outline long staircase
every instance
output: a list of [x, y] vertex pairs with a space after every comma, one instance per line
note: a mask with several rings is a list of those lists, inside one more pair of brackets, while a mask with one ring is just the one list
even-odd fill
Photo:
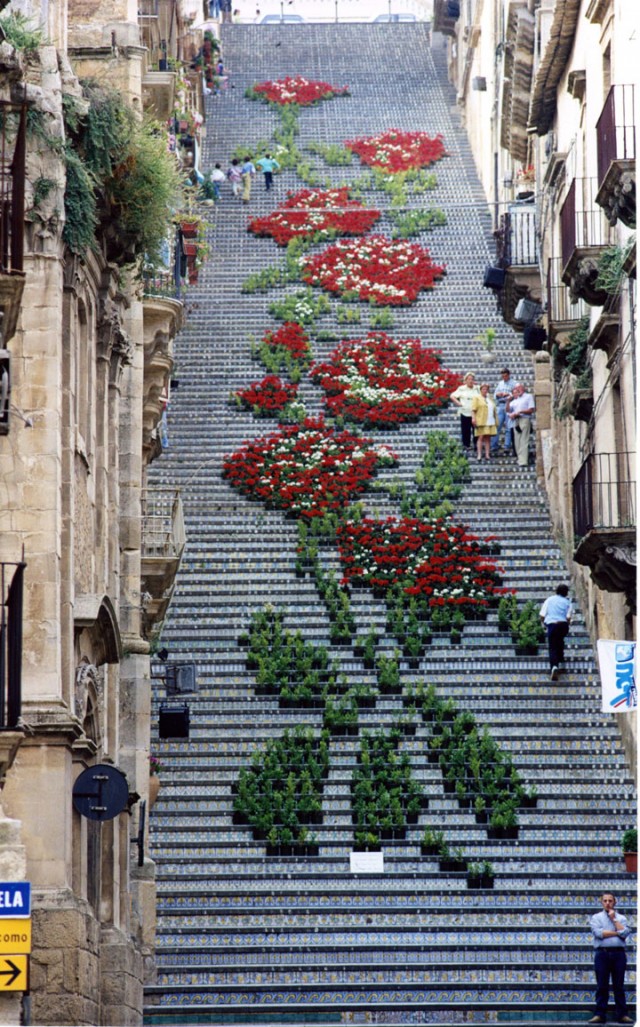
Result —
[[[278, 326], [266, 309], [276, 293], [241, 294], [243, 279], [283, 257], [273, 242], [248, 235], [245, 216], [267, 213], [300, 183], [292, 170], [277, 177], [271, 194], [257, 181], [250, 208], [243, 208], [227, 191], [210, 215], [212, 256], [189, 294], [187, 325], [176, 342], [178, 388], [169, 416], [170, 446], [154, 469], [157, 481], [182, 487], [188, 542], [163, 640], [172, 658], [197, 663], [199, 692], [191, 701], [190, 741], [157, 741], [154, 747], [162, 763], [162, 790], [151, 818], [150, 845], [158, 876], [157, 983], [147, 987], [146, 1024], [261, 1024], [580, 1023], [589, 1018], [594, 986], [589, 921], [603, 889], [616, 891], [620, 910], [632, 912], [636, 882], [625, 873], [620, 851], [621, 830], [635, 822], [634, 791], [613, 718], [602, 715], [593, 651], [578, 612], [567, 643], [567, 673], [550, 683], [544, 645], [536, 656], [516, 656], [510, 636], [498, 630], [495, 613], [465, 626], [459, 646], [435, 634], [415, 670], [403, 664], [404, 686], [425, 680], [488, 728], [538, 794], [537, 808], [521, 809], [518, 839], [496, 840], [443, 787], [441, 769], [428, 760], [429, 725], [416, 716], [417, 732], [401, 742], [429, 803], [404, 840], [384, 842], [384, 874], [351, 873], [350, 781], [360, 744], [359, 737], [332, 737], [316, 856], [269, 856], [248, 826], [234, 823], [232, 787], [256, 748], [300, 723], [321, 730], [322, 710], [280, 709], [276, 698], [258, 695], [239, 637], [265, 603], [283, 611], [286, 627], [328, 647], [350, 683], [376, 681], [351, 648], [330, 647], [328, 618], [311, 579], [295, 577], [296, 521], [240, 497], [221, 477], [222, 457], [275, 426], [229, 404], [229, 393], [263, 376], [250, 354], [249, 337]], [[272, 109], [243, 98], [247, 85], [298, 73], [349, 87], [352, 94], [300, 112], [298, 144], [333, 143], [395, 127], [443, 134], [449, 155], [435, 167], [438, 189], [411, 203], [443, 208], [448, 222], [418, 240], [449, 268], [446, 278], [411, 307], [397, 309], [392, 334], [442, 349], [445, 366], [482, 375], [477, 334], [498, 325], [497, 362], [488, 370], [493, 383], [505, 362], [517, 378], [532, 383], [532, 367], [519, 338], [503, 325], [481, 277], [491, 249], [490, 220], [446, 75], [445, 52], [421, 24], [275, 26], [224, 25], [222, 39], [230, 86], [209, 101], [205, 165], [226, 164], [236, 147], [270, 138], [279, 121]], [[498, 535], [505, 583], [522, 600], [540, 601], [567, 575], [533, 466], [519, 470], [512, 456], [470, 466], [472, 478], [456, 505], [455, 518], [481, 535]], [[457, 439], [457, 420], [449, 411], [379, 436], [397, 451], [400, 465], [382, 476], [412, 486], [427, 432], [443, 429]], [[464, 873], [442, 873], [435, 857], [421, 855], [420, 840], [426, 826], [442, 829], [450, 846], [495, 866], [495, 888], [469, 891]], [[359, 634], [377, 626], [383, 652], [394, 652], [383, 600], [356, 589], [351, 599]], [[359, 713], [359, 731], [389, 727], [402, 711], [402, 696], [390, 694]], [[362, 498], [371, 517], [399, 513], [388, 494], [371, 491]], [[331, 167], [309, 155], [324, 181], [354, 181], [360, 166]], [[302, 378], [301, 395], [310, 414], [320, 413], [320, 391]], [[314, 358], [325, 360], [335, 343], [315, 339]], [[320, 550], [324, 567], [338, 569], [335, 546]], [[364, 336], [371, 312], [363, 305], [361, 323], [344, 334]], [[386, 210], [390, 197], [375, 192], [370, 202]], [[319, 325], [341, 331], [333, 311]], [[385, 214], [379, 231], [391, 230]]]

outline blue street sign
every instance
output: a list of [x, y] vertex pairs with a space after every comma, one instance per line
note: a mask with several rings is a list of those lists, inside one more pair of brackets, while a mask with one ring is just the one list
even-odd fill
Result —
[[31, 882], [0, 882], [0, 918], [5, 917], [11, 918], [26, 917], [31, 916]]

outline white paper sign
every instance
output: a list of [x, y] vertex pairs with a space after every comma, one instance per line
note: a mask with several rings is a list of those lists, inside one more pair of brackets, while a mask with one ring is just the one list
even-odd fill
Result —
[[636, 662], [636, 642], [598, 639], [597, 649], [602, 689], [602, 712], [630, 712], [637, 709]]
[[374, 852], [351, 852], [350, 857], [350, 869], [352, 873], [384, 873], [384, 855], [382, 851]]

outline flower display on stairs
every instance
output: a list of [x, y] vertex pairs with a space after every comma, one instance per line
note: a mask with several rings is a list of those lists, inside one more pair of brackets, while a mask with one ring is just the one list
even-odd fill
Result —
[[375, 136], [358, 138], [344, 142], [347, 148], [358, 155], [362, 163], [370, 167], [379, 168], [393, 174], [429, 166], [447, 155], [442, 135], [432, 138], [424, 132], [410, 132], [397, 129], [390, 129]]
[[270, 236], [281, 246], [286, 246], [294, 237], [311, 238], [315, 241], [339, 235], [364, 235], [381, 216], [380, 210], [362, 208], [360, 202], [349, 200], [349, 187], [328, 190], [302, 190], [289, 196], [287, 200], [268, 216], [250, 220], [248, 230], [259, 236]]
[[285, 383], [276, 375], [266, 375], [261, 381], [252, 383], [246, 389], [235, 392], [232, 397], [240, 406], [251, 410], [259, 416], [276, 416], [297, 397], [298, 385]]
[[310, 80], [301, 75], [296, 75], [277, 80], [268, 80], [250, 87], [245, 94], [250, 99], [256, 99], [278, 106], [296, 105], [301, 106], [311, 106], [321, 101], [349, 95], [349, 90], [347, 86], [340, 87], [318, 80]]
[[244, 494], [273, 506], [307, 518], [321, 517], [329, 511], [339, 509], [365, 488], [379, 467], [392, 466], [397, 459], [388, 447], [371, 445], [371, 441], [346, 431], [336, 431], [319, 418], [305, 420], [302, 424], [289, 426], [281, 431], [246, 443], [240, 450], [224, 458], [223, 473], [232, 486]]
[[331, 416], [341, 415], [350, 420], [364, 423], [368, 427], [378, 426], [393, 427], [409, 420], [414, 420], [425, 413], [436, 414], [448, 404], [450, 395], [460, 382], [460, 375], [441, 367], [439, 352], [422, 346], [419, 339], [394, 339], [383, 332], [371, 332], [364, 339], [344, 340], [333, 352], [327, 362], [313, 365], [309, 374], [326, 392], [325, 405]]
[[429, 525], [415, 519], [390, 517], [384, 520], [365, 518], [358, 523], [347, 522], [339, 527], [337, 535], [345, 583], [387, 590], [398, 583], [408, 595], [426, 595], [430, 607], [450, 605], [464, 607], [487, 606], [492, 596], [501, 594], [499, 569], [494, 562], [483, 555], [480, 540], [460, 526], [442, 518]]
[[340, 240], [319, 253], [305, 256], [300, 260], [301, 278], [305, 282], [350, 299], [359, 300], [379, 305], [409, 305], [416, 301], [421, 291], [433, 288], [436, 281], [445, 274], [445, 266], [435, 264], [424, 247], [402, 240], [392, 240], [380, 234], [356, 240]]

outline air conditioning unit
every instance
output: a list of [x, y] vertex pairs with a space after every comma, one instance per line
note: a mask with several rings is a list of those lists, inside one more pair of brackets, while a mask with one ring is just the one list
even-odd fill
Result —
[[514, 314], [515, 320], [526, 323], [532, 322], [538, 318], [542, 310], [541, 305], [534, 301], [522, 297], [516, 306]]

